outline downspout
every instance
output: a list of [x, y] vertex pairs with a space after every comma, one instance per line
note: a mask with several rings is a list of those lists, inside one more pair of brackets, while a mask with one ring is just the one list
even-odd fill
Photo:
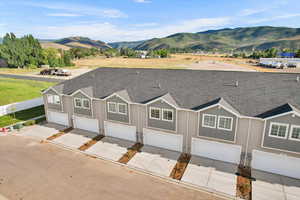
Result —
[[[137, 108], [138, 106], [138, 114], [137, 127], [137, 141], [139, 142], [139, 138], [140, 140], [143, 139], [139, 137], [140, 122], [140, 107], [138, 104]], [[140, 142], [143, 143], [141, 140]]]
[[247, 158], [249, 143], [250, 136], [251, 124], [251, 120], [253, 119], [249, 119], [248, 127], [247, 134], [246, 148], [245, 151], [244, 164], [243, 162], [244, 168], [246, 166]]
[[186, 153], [189, 153], [188, 148], [189, 134], [189, 111], [187, 111], [187, 128], [186, 132], [187, 130], [186, 139]]

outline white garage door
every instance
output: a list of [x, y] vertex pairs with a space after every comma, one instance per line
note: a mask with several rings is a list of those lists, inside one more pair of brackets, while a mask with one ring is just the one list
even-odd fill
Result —
[[223, 143], [219, 142], [210, 141], [196, 138], [192, 138], [192, 148], [191, 150], [193, 155], [195, 155], [205, 157], [212, 159], [228, 162], [239, 164], [240, 160], [241, 150], [241, 146], [228, 144]]
[[105, 121], [104, 124], [105, 131], [105, 135], [108, 136], [122, 139], [136, 142], [136, 128], [135, 126], [131, 126], [115, 123]]
[[162, 132], [144, 128], [143, 131], [143, 142], [144, 144], [158, 147], [170, 150], [182, 152], [182, 135], [179, 135]]
[[252, 156], [253, 156], [252, 163], [252, 168], [277, 174], [279, 174], [295, 178], [300, 178], [300, 158], [289, 157], [289, 156], [265, 152], [254, 150], [253, 149]]
[[99, 123], [97, 119], [93, 119], [82, 117], [77, 116], [73, 116], [74, 128], [76, 128], [89, 131], [92, 132], [99, 133], [99, 125], [98, 125]]
[[48, 122], [50, 122], [66, 126], [69, 126], [68, 114], [67, 113], [63, 113], [59, 112], [48, 111]]

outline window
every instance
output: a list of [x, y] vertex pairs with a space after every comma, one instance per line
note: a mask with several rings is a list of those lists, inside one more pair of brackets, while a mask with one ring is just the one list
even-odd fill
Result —
[[151, 107], [150, 110], [150, 119], [155, 119], [160, 120], [160, 109], [159, 108], [155, 108]]
[[88, 99], [82, 99], [83, 103], [82, 102], [83, 108], [89, 109], [90, 107], [90, 103]]
[[90, 101], [88, 99], [84, 98], [74, 98], [75, 106], [77, 108], [90, 109]]
[[113, 102], [108, 102], [108, 112], [113, 113], [117, 113], [117, 104]]
[[216, 120], [217, 116], [216, 115], [204, 114], [203, 113], [202, 123], [202, 127], [212, 128], [216, 128]]
[[218, 121], [218, 129], [230, 131], [232, 130], [232, 126], [233, 118], [229, 117], [221, 116], [219, 116]]
[[270, 125], [269, 136], [274, 137], [283, 138], [283, 139], [287, 137], [288, 126], [289, 126], [288, 124], [276, 123], [271, 123]]
[[162, 113], [163, 111], [162, 120], [167, 121], [173, 121], [173, 110], [164, 109], [163, 108]]
[[127, 105], [126, 104], [118, 103], [118, 110], [119, 114], [122, 114], [126, 115], [127, 113]]
[[60, 97], [57, 95], [53, 95], [49, 94], [48, 96], [47, 94], [47, 99], [48, 103], [53, 104], [60, 104]]
[[74, 102], [75, 100], [75, 107], [80, 108], [82, 107], [82, 104], [81, 99], [77, 98], [75, 98]]
[[292, 140], [296, 140], [300, 141], [300, 126], [292, 125], [291, 128], [290, 139]]

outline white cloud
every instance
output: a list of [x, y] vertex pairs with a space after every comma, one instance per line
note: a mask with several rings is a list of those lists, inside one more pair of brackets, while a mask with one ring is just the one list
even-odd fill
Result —
[[73, 14], [81, 15], [94, 16], [112, 18], [118, 18], [127, 17], [127, 15], [119, 10], [118, 9], [100, 8], [90, 6], [75, 4], [71, 4], [55, 2], [47, 3], [29, 2], [25, 2], [22, 4], [28, 6], [44, 8], [52, 10], [65, 11], [69, 12]]
[[149, 23], [135, 24], [132, 26], [136, 27], [151, 27], [156, 26], [159, 24], [157, 23], [151, 22], [153, 23]]
[[264, 18], [256, 19], [248, 21], [249, 24], [256, 24], [260, 23], [273, 21], [283, 19], [287, 19], [291, 18], [300, 17], [300, 13], [296, 13], [292, 14], [288, 14], [271, 17], [268, 17]]
[[151, 1], [149, 0], [134, 0], [134, 2], [139, 3], [151, 3]]
[[50, 13], [48, 14], [47, 15], [47, 16], [60, 17], [78, 17], [83, 15], [68, 13]]
[[239, 14], [239, 16], [248, 16], [257, 14], [262, 13], [270, 9], [266, 8], [263, 8], [265, 9], [246, 9], [242, 10]]
[[48, 26], [36, 27], [30, 28], [28, 33], [34, 33], [35, 36], [39, 38], [59, 38], [73, 36], [84, 36], [105, 41], [107, 42], [114, 41], [129, 41], [149, 39], [155, 37], [164, 37], [174, 33], [183, 32], [196, 32], [206, 30], [212, 28], [219, 28], [229, 24], [231, 19], [226, 17], [224, 18], [203, 18], [184, 21], [174, 24], [166, 25], [162, 25], [155, 27], [143, 27], [125, 28], [114, 25], [110, 23], [99, 23], [95, 22], [87, 23], [87, 22], [70, 25]]

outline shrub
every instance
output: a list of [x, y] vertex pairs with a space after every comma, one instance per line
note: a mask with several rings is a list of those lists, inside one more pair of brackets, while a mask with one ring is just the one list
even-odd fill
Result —
[[23, 125], [26, 126], [30, 126], [36, 124], [36, 121], [34, 120], [30, 120], [26, 121]]

